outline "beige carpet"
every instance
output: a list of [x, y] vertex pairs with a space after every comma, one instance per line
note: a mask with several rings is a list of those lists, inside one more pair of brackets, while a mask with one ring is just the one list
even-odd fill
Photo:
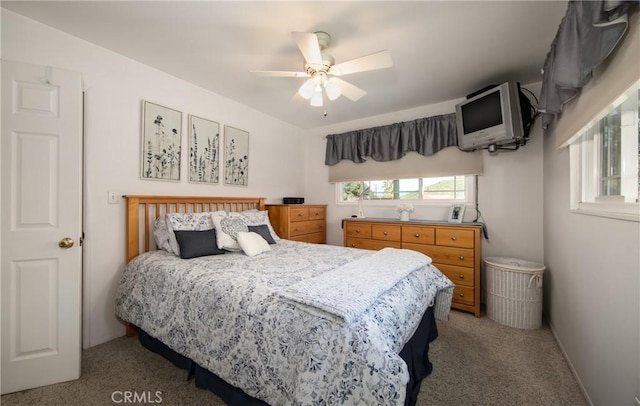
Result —
[[[418, 405], [519, 405], [563, 405], [580, 406], [586, 403], [547, 325], [537, 330], [520, 330], [501, 325], [485, 317], [478, 319], [469, 314], [453, 311], [449, 322], [438, 322], [440, 336], [431, 346], [430, 357], [434, 365], [434, 373], [423, 381]], [[134, 391], [140, 396], [145, 396], [148, 404], [173, 405], [225, 405], [222, 401], [209, 391], [196, 388], [193, 382], [186, 381], [186, 372], [175, 367], [163, 358], [143, 348], [137, 340], [123, 337], [84, 351], [82, 361], [82, 377], [78, 380], [6, 395], [0, 398], [2, 406], [17, 405], [125, 405], [123, 391]]]

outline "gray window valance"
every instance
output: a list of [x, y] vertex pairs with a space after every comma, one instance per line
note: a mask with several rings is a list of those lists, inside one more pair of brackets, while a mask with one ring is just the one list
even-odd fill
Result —
[[350, 160], [356, 163], [364, 163], [367, 156], [374, 160], [383, 162], [401, 159], [409, 152], [413, 151], [425, 156], [434, 154], [444, 148], [451, 146], [457, 146], [457, 134], [455, 113], [451, 113], [383, 126], [327, 136], [325, 165], [334, 165], [343, 160]]
[[563, 105], [574, 98], [578, 93], [590, 80], [594, 69], [603, 62], [616, 46], [626, 31], [628, 24], [628, 13], [637, 7], [637, 1], [599, 0], [595, 1], [570, 1], [566, 14], [561, 22], [544, 64], [539, 109], [542, 114], [542, 124], [545, 129], [562, 110]]

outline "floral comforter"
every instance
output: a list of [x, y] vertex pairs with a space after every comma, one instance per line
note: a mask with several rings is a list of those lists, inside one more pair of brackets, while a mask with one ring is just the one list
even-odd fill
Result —
[[279, 293], [291, 286], [371, 255], [376, 252], [334, 246], [310, 244], [281, 240], [270, 251], [255, 257], [234, 253], [184, 260], [164, 251], [147, 252], [137, 257], [126, 266], [117, 293], [115, 313], [124, 320], [133, 323], [177, 352], [187, 357], [252, 396], [273, 405], [313, 405], [322, 404], [403, 405], [409, 374], [406, 365], [398, 353], [415, 331], [427, 307], [433, 305], [437, 292], [447, 292], [449, 299], [454, 285], [430, 263], [410, 273], [378, 298], [368, 309], [348, 324], [338, 323], [283, 298]]

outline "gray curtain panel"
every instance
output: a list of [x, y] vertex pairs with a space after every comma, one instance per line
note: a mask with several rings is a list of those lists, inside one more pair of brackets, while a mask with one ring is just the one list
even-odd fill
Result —
[[432, 155], [444, 148], [451, 146], [457, 146], [456, 113], [452, 113], [388, 125], [327, 136], [325, 165], [336, 165], [340, 160], [347, 159], [357, 163], [365, 162], [367, 156], [376, 161], [389, 161], [401, 159], [408, 151], [414, 151], [422, 155]]
[[564, 104], [576, 97], [580, 89], [590, 81], [593, 71], [614, 49], [627, 30], [629, 13], [637, 8], [638, 1], [570, 1], [567, 9], [543, 66], [543, 75], [540, 99], [538, 110], [542, 113], [542, 124], [545, 129], [554, 119], [556, 114], [560, 113]]

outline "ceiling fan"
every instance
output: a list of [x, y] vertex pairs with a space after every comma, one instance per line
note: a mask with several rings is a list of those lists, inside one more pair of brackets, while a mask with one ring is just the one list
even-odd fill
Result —
[[293, 32], [293, 38], [305, 59], [304, 71], [274, 71], [254, 70], [250, 72], [261, 76], [278, 77], [310, 78], [298, 89], [298, 94], [305, 99], [310, 101], [311, 106], [322, 106], [325, 92], [328, 100], [334, 100], [343, 95], [353, 101], [357, 101], [366, 94], [366, 91], [354, 85], [339, 78], [340, 76], [367, 71], [392, 67], [392, 61], [389, 52], [385, 50], [337, 64], [332, 56], [324, 51], [328, 48], [331, 38], [327, 32], [318, 31], [313, 33], [307, 33]]

